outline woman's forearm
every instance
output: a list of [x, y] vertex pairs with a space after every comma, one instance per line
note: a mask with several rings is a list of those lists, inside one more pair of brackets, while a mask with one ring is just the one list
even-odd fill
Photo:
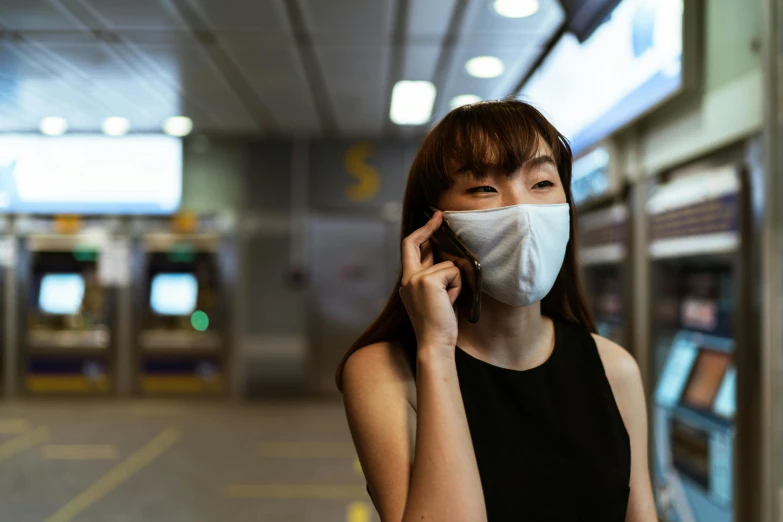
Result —
[[431, 350], [426, 347], [420, 347], [417, 358], [417, 422], [414, 458], [406, 506], [403, 518], [404, 522], [438, 521], [459, 522], [486, 522], [486, 510], [480, 478], [461, 394], [453, 351]]

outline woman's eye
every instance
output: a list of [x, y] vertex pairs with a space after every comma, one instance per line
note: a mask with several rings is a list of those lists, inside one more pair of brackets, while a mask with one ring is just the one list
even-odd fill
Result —
[[533, 187], [535, 189], [541, 189], [553, 187], [554, 185], [551, 181], [545, 180], [535, 184]]
[[482, 186], [478, 187], [474, 187], [467, 190], [468, 193], [481, 193], [492, 192], [496, 192], [496, 191], [493, 187], [489, 186]]

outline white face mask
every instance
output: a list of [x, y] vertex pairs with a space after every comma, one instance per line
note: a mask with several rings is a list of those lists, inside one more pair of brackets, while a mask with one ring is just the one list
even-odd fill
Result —
[[482, 280], [482, 290], [493, 298], [512, 306], [528, 306], [543, 299], [552, 288], [563, 263], [566, 248], [570, 235], [570, 213], [568, 203], [560, 204], [528, 204], [474, 211], [444, 211], [444, 218], [460, 240], [475, 254], [481, 264]]

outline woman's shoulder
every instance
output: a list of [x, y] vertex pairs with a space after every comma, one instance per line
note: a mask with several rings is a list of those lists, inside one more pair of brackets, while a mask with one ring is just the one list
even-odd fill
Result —
[[608, 339], [596, 334], [592, 334], [616, 403], [627, 430], [631, 432], [638, 432], [638, 426], [646, 422], [646, 405], [643, 384], [638, 364], [631, 354], [621, 346]]
[[399, 341], [383, 341], [364, 346], [358, 349], [347, 358], [343, 371], [343, 393], [362, 393], [371, 390], [375, 393], [393, 394], [398, 395], [402, 393], [414, 409], [416, 405], [415, 379], [405, 347]]
[[635, 379], [642, 380], [637, 362], [628, 351], [616, 343], [597, 334], [591, 334], [594, 341], [606, 374], [613, 386], [616, 384], [622, 386]]

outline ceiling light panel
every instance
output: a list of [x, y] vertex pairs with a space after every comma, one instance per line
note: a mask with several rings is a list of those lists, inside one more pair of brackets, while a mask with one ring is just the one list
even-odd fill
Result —
[[430, 120], [436, 95], [436, 87], [429, 81], [400, 81], [393, 86], [390, 114], [390, 120], [399, 125], [421, 125], [426, 123]]
[[538, 12], [540, 7], [539, 0], [493, 0], [493, 7], [496, 13], [501, 16], [514, 19], [530, 17]]

